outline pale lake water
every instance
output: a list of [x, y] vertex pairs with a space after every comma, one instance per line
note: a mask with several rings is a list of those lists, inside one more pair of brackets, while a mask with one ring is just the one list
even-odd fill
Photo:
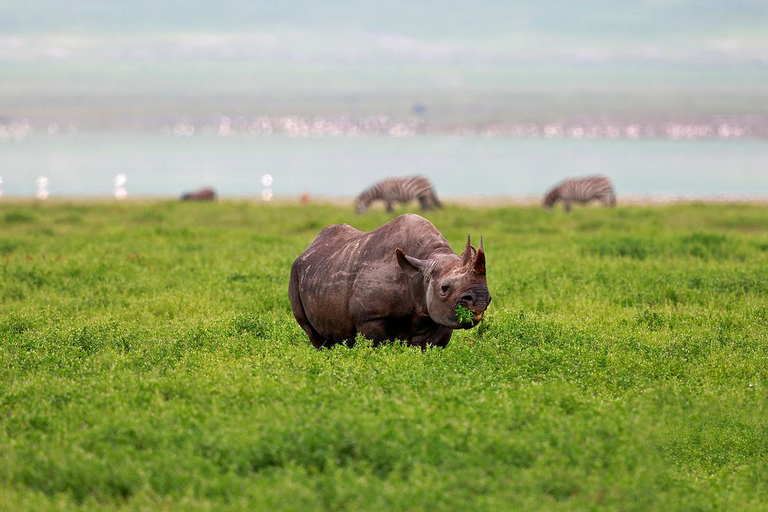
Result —
[[175, 196], [202, 186], [213, 186], [223, 198], [262, 197], [261, 176], [268, 173], [274, 178], [272, 189], [275, 197], [295, 197], [306, 192], [312, 197], [352, 197], [377, 180], [392, 175], [424, 174], [432, 179], [441, 197], [536, 197], [563, 177], [599, 173], [611, 176], [620, 196], [745, 196], [768, 195], [768, 141], [747, 139], [734, 140], [590, 139], [498, 138], [418, 135], [404, 138], [379, 136], [295, 138], [283, 135], [222, 137], [197, 135], [190, 137], [134, 132], [110, 132], [69, 135], [36, 134], [20, 141], [6, 141], [0, 145], [0, 172], [2, 197], [35, 197], [37, 177], [47, 177], [50, 197], [110, 197], [114, 192], [113, 179], [122, 172], [127, 178], [126, 188], [129, 196]]

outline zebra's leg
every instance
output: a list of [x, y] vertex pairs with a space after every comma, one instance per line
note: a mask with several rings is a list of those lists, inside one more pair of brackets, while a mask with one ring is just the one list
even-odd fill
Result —
[[421, 210], [430, 210], [434, 209], [433, 205], [430, 202], [428, 197], [426, 196], [418, 196], [418, 201], [420, 205]]
[[393, 203], [391, 200], [387, 200], [386, 203], [386, 210], [388, 213], [392, 213], [394, 209], [393, 208]]
[[570, 212], [571, 208], [571, 202], [567, 200], [564, 200], [564, 208], [565, 212]]

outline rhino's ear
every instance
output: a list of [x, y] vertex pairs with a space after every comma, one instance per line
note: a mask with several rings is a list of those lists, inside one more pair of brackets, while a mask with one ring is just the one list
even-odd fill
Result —
[[475, 247], [471, 245], [470, 240], [470, 235], [468, 234], [466, 246], [464, 250], [461, 254], [462, 262], [462, 266], [466, 266], [470, 264], [474, 259], [477, 251]]
[[396, 248], [396, 255], [398, 263], [400, 267], [406, 275], [407, 277], [411, 278], [421, 272], [427, 262], [423, 260], [406, 255], [400, 248]]
[[480, 246], [476, 253], [473, 265], [473, 271], [480, 275], [486, 275], [486, 267], [485, 256], [482, 237], [481, 236]]

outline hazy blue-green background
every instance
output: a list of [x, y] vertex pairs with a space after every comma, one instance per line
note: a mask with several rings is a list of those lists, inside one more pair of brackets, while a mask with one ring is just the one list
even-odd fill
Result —
[[[130, 195], [174, 194], [207, 184], [226, 194], [259, 195], [261, 173], [273, 174], [275, 194], [354, 195], [374, 180], [393, 174], [427, 173], [440, 192], [449, 195], [536, 195], [564, 176], [600, 172], [612, 176], [621, 194], [768, 194], [768, 3], [762, 0], [522, 1], [270, 1], [204, 1], [34, 0], [2, 3], [0, 19], [0, 169], [5, 195], [33, 195], [36, 176], [48, 176], [52, 195], [110, 195], [115, 174], [126, 173]], [[268, 140], [262, 134], [221, 132], [221, 120], [247, 125], [260, 117], [284, 125], [287, 116], [336, 121], [342, 117], [386, 116], [392, 122], [415, 120], [431, 134], [406, 141], [392, 140], [386, 129], [368, 137], [333, 137], [278, 133]], [[537, 142], [527, 135], [485, 140], [484, 126], [508, 126], [534, 125], [540, 138], [548, 122], [564, 129], [550, 140]], [[602, 135], [569, 141], [568, 126], [599, 127]], [[706, 136], [687, 141], [686, 128], [702, 126]], [[621, 131], [633, 125], [641, 128], [639, 141]], [[617, 138], [604, 135], [611, 123], [620, 130]], [[682, 126], [682, 136], [668, 134]], [[179, 131], [188, 141], [174, 140]]]
[[251, 114], [409, 114], [415, 101], [426, 105], [433, 120], [555, 119], [585, 115], [639, 116], [765, 114], [768, 82], [768, 3], [756, 0], [649, 0], [629, 2], [507, 1], [480, 0], [472, 2], [348, 1], [343, 2], [147, 1], [32, 0], [25, 2], [4, 2], [0, 23], [0, 112], [10, 115], [69, 117], [92, 123], [140, 123], [166, 115]]

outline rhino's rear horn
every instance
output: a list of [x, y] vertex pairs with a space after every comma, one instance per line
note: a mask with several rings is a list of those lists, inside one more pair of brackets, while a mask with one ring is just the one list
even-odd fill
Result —
[[485, 275], [486, 273], [485, 255], [483, 245], [483, 240], [481, 236], [480, 246], [477, 251], [474, 259], [473, 268], [474, 272], [480, 275]]
[[466, 246], [462, 254], [462, 266], [469, 266], [475, 257], [477, 250], [470, 244], [470, 235], [468, 234]]

